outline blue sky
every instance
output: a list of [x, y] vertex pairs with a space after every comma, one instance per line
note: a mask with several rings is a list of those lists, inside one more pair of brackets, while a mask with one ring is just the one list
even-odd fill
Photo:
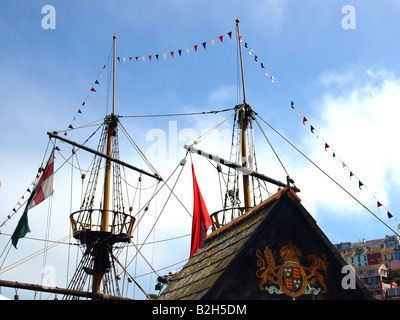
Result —
[[[2, 1], [0, 17], [0, 67], [0, 103], [2, 114], [0, 173], [0, 219], [4, 220], [14, 207], [35, 175], [48, 143], [47, 131], [67, 129], [69, 125], [78, 126], [103, 118], [110, 105], [107, 99], [107, 69], [113, 34], [117, 35], [117, 55], [122, 59], [117, 64], [117, 84], [116, 113], [126, 115], [195, 112], [230, 108], [241, 102], [238, 92], [238, 75], [235, 30], [235, 19], [239, 17], [241, 33], [253, 54], [243, 47], [247, 100], [251, 107], [395, 230], [400, 216], [400, 204], [398, 197], [399, 156], [396, 142], [400, 99], [399, 48], [398, 39], [400, 4], [395, 1], [163, 1], [7, 1]], [[264, 128], [301, 191], [299, 195], [306, 207], [332, 242], [379, 238], [392, 233], [321, 174], [273, 132]], [[182, 145], [187, 135], [191, 137], [227, 118], [228, 113], [212, 118], [208, 116], [179, 118], [143, 119], [126, 118], [122, 120], [131, 135], [160, 171], [167, 176], [183, 155]], [[263, 173], [281, 180], [286, 178], [260, 133], [256, 133], [256, 141]], [[52, 219], [56, 229], [62, 224], [69, 228], [68, 215], [69, 202], [66, 196], [57, 196], [57, 191], [68, 192], [57, 184], [52, 207], [64, 207]], [[217, 210], [215, 194], [207, 185], [209, 179], [201, 171], [201, 160], [196, 159], [199, 184], [210, 210]], [[56, 29], [42, 29], [42, 8], [51, 4], [56, 10]], [[355, 10], [355, 29], [343, 29], [342, 20], [346, 17], [341, 8], [350, 4]], [[30, 221], [39, 228], [46, 216], [48, 204], [32, 210]], [[166, 153], [162, 157], [151, 152], [160, 131], [165, 133]], [[172, 228], [179, 235], [190, 233], [190, 217], [183, 212], [184, 218]], [[191, 211], [191, 171], [186, 170], [188, 188], [182, 190], [187, 206]], [[0, 230], [5, 234], [13, 232], [17, 219], [17, 215]], [[350, 180], [348, 169], [343, 169], [339, 160], [332, 157], [332, 149], [357, 177]], [[277, 81], [273, 84], [258, 62], [253, 61], [255, 54]], [[178, 245], [183, 253], [174, 257], [178, 261], [185, 259], [188, 241]], [[388, 220], [385, 208], [376, 209], [376, 198], [395, 216]], [[30, 253], [21, 243], [21, 248], [11, 254], [23, 256]], [[12, 280], [26, 270], [22, 266], [17, 273], [2, 278]], [[134, 153], [122, 153], [133, 164], [137, 159]], [[78, 131], [70, 131], [68, 136], [82, 142]], [[166, 52], [168, 57], [156, 61], [154, 55]], [[100, 82], [95, 93], [89, 92], [96, 79]], [[67, 186], [69, 177], [67, 171], [64, 178], [56, 178]], [[208, 150], [206, 140], [200, 146], [209, 151], [219, 149], [218, 145]], [[90, 93], [81, 114], [75, 114]], [[361, 191], [357, 186], [360, 179], [367, 188]], [[310, 123], [315, 128], [319, 138], [310, 131]], [[130, 56], [139, 57], [139, 61], [128, 62]], [[42, 234], [33, 232], [30, 236], [41, 238]], [[0, 241], [5, 244], [9, 239], [2, 235]], [[295, 109], [290, 109], [290, 100], [295, 101]], [[324, 141], [332, 147], [325, 152]], [[34, 223], [35, 211], [41, 219]], [[224, 43], [219, 42], [219, 35], [224, 35]], [[233, 30], [232, 41], [226, 34]], [[169, 51], [175, 51], [175, 58], [170, 57]], [[199, 45], [198, 53], [194, 51], [193, 45]], [[200, 45], [207, 41], [206, 51]], [[309, 120], [303, 126], [303, 115]], [[230, 123], [220, 129], [230, 129]], [[176, 52], [183, 49], [181, 58]], [[50, 239], [62, 238], [55, 234]]]

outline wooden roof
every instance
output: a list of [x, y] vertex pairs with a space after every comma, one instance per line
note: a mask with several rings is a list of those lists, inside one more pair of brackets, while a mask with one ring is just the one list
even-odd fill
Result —
[[[265, 201], [229, 223], [211, 233], [206, 239], [203, 245], [188, 262], [161, 294], [160, 299], [171, 300], [183, 299], [188, 300], [213, 299], [293, 299], [333, 299], [337, 298], [360, 299], [367, 299], [372, 296], [357, 278], [357, 289], [345, 290], [341, 287], [342, 269], [346, 264], [340, 254], [318, 227], [315, 221], [300, 203], [300, 198], [290, 189], [284, 188]], [[284, 266], [299, 273], [299, 281], [301, 288], [291, 288], [283, 274]], [[312, 263], [325, 261], [326, 271], [323, 266], [313, 269]]]

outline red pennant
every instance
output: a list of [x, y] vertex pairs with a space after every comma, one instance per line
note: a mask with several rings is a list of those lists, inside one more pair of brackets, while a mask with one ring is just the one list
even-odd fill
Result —
[[304, 116], [303, 118], [303, 125], [305, 125], [305, 123], [307, 120]]
[[96, 90], [92, 87], [90, 91], [96, 92]]
[[78, 112], [80, 115], [82, 113], [80, 109], [79, 108]]
[[256, 56], [255, 54], [255, 61], [258, 62], [257, 58], [258, 60], [258, 58], [257, 54]]
[[132, 59], [132, 57], [129, 57], [130, 62]]
[[379, 210], [379, 207], [383, 206], [382, 205], [378, 200], [377, 202], [377, 206]]
[[193, 220], [192, 225], [191, 246], [190, 259], [196, 251], [201, 247], [207, 235], [207, 229], [211, 226], [212, 222], [207, 209], [199, 188], [195, 174], [193, 165], [192, 163], [193, 185], [194, 199]]
[[222, 34], [219, 38], [222, 44], [223, 40], [223, 36]]
[[152, 57], [150, 54], [149, 57], [150, 62]]
[[171, 55], [174, 59], [174, 52], [172, 52], [174, 51], [170, 52]]
[[350, 170], [350, 179], [351, 179], [353, 175], [354, 177], [354, 175]]
[[105, 64], [103, 67], [103, 70], [106, 66]]
[[196, 45], [194, 46], [195, 52], [197, 52], [197, 49], [198, 45]]
[[64, 135], [67, 136], [67, 132], [65, 132]]
[[326, 152], [328, 147], [329, 149], [329, 146], [326, 142], [325, 145], [325, 150]]

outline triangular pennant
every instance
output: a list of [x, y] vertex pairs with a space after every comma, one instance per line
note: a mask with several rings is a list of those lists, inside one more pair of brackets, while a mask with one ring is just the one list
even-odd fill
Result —
[[295, 102], [291, 101], [291, 108], [294, 109], [294, 103]]
[[194, 45], [195, 52], [197, 52], [197, 49], [198, 45]]
[[203, 42], [202, 44], [204, 49], [206, 49], [206, 42]]
[[275, 80], [274, 76], [270, 76], [272, 77], [270, 78], [272, 83], [276, 82], [275, 81], [274, 78]]
[[214, 41], [216, 40], [212, 39], [211, 42], [214, 47]]
[[130, 62], [132, 59], [132, 57], [129, 57]]
[[126, 57], [123, 57], [123, 61], [125, 64], [126, 58]]
[[222, 34], [219, 38], [222, 44], [223, 40], [223, 36]]
[[354, 175], [350, 170], [350, 179], [351, 179], [353, 175], [354, 177]]
[[155, 55], [157, 60], [159, 60], [159, 54], [157, 54]]
[[174, 57], [174, 52], [172, 50], [170, 53], [172, 57], [173, 59]]
[[186, 50], [189, 55], [189, 47], [187, 47]]
[[262, 62], [261, 64], [260, 62], [261, 68], [265, 68]]
[[379, 210], [379, 207], [383, 206], [382, 205], [378, 200], [377, 202], [377, 206]]
[[326, 142], [325, 145], [325, 150], [326, 152], [328, 147], [329, 149], [329, 146]]
[[388, 210], [387, 214], [389, 219], [393, 217], [393, 216]]
[[117, 59], [120, 63], [120, 57], [117, 57]]
[[193, 188], [194, 197], [193, 214], [192, 228], [191, 241], [190, 259], [193, 255], [203, 244], [204, 240], [207, 236], [207, 231], [212, 224], [206, 205], [199, 188], [197, 180], [195, 174], [194, 167], [192, 163]]
[[92, 87], [90, 91], [96, 92], [96, 90]]
[[312, 133], [314, 133], [314, 128], [311, 124], [310, 128]]
[[255, 59], [254, 59], [257, 63], [258, 61], [258, 59], [257, 61], [258, 57], [259, 56], [255, 55]]
[[100, 71], [99, 76], [100, 77], [102, 77], [102, 73]]
[[73, 121], [76, 121], [76, 117], [74, 115]]
[[99, 84], [98, 79], [97, 81], [96, 79], [95, 84]]
[[228, 32], [228, 35], [231, 40], [232, 32]]
[[181, 49], [179, 50], [178, 51], [180, 57], [181, 55], [182, 50]]
[[150, 54], [149, 56], [149, 60], [151, 63], [151, 60], [152, 56]]
[[304, 116], [303, 118], [303, 125], [305, 125], [305, 123], [307, 120]]
[[80, 115], [82, 113], [80, 109], [79, 108], [78, 112]]
[[145, 56], [142, 56], [142, 60], [145, 61]]
[[164, 59], [166, 59], [166, 53], [161, 54], [163, 55]]

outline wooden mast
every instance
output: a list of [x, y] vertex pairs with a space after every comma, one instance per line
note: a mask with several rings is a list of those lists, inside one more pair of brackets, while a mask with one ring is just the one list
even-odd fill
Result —
[[[114, 50], [113, 59], [113, 98], [112, 111], [111, 115], [107, 117], [106, 121], [108, 122], [107, 137], [107, 144], [106, 154], [109, 158], [106, 160], [105, 173], [104, 184], [103, 205], [101, 217], [101, 231], [108, 232], [109, 219], [110, 203], [111, 176], [111, 161], [112, 160], [108, 159], [112, 157], [112, 141], [114, 130], [116, 125], [115, 112], [115, 85], [116, 63], [116, 37], [114, 34], [113, 39], [113, 46]], [[100, 287], [104, 272], [93, 272], [92, 292], [96, 294], [100, 294]]]
[[[104, 190], [103, 205], [102, 220], [101, 231], [108, 231], [108, 221], [110, 197], [111, 175], [111, 162], [108, 158], [106, 161], [105, 174]], [[112, 138], [114, 130], [115, 124], [114, 118], [115, 110], [115, 76], [116, 72], [115, 68], [116, 64], [115, 62], [116, 50], [116, 37], [114, 34], [113, 39], [114, 54], [113, 61], [113, 100], [112, 109], [113, 107], [112, 113], [108, 118], [107, 146], [106, 154], [108, 157], [112, 157]]]
[[[246, 95], [244, 73], [242, 54], [241, 44], [240, 42], [239, 19], [236, 19], [237, 32], [241, 66], [242, 83], [243, 87], [243, 103], [242, 110], [239, 115], [239, 121], [241, 136], [241, 144], [242, 166], [247, 168], [248, 161], [247, 150], [246, 131], [249, 121], [249, 111], [250, 109], [248, 105], [247, 106]], [[245, 211], [249, 210], [251, 206], [251, 200], [249, 180], [249, 176], [243, 173], [243, 187], [245, 207]]]

